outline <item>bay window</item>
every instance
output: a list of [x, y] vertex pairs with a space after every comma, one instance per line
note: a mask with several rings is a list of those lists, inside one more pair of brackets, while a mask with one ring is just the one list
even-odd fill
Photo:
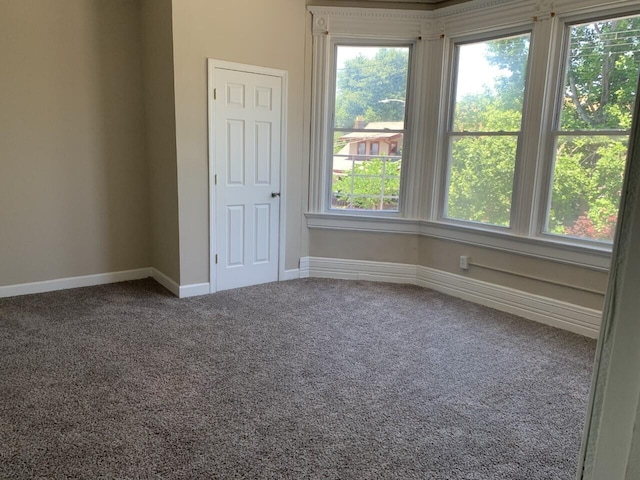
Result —
[[606, 268], [615, 231], [640, 65], [640, 7], [631, 0], [613, 0], [604, 6], [597, 0], [584, 0], [579, 6], [572, 0], [539, 3], [533, 16], [528, 2], [518, 1], [474, 1], [461, 7], [427, 12], [391, 10], [308, 7], [314, 15], [314, 82], [311, 139], [310, 190], [308, 227], [367, 231], [414, 233]]

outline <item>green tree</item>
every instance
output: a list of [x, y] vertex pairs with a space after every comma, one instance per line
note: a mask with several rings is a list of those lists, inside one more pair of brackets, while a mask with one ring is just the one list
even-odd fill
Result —
[[[570, 50], [565, 87], [565, 99], [559, 128], [563, 131], [623, 130], [630, 128], [635, 100], [640, 62], [640, 17], [631, 17], [571, 27]], [[595, 135], [559, 136], [548, 226], [550, 232], [610, 241], [614, 233], [627, 149], [626, 136]]]
[[[571, 27], [570, 51], [561, 122], [562, 130], [581, 130], [626, 129], [630, 127], [640, 64], [640, 17], [632, 17]], [[549, 232], [605, 240], [612, 240], [619, 201], [627, 147], [626, 136], [560, 135], [558, 141], [548, 223]], [[512, 197], [513, 163], [515, 150], [505, 137], [456, 138], [451, 151], [448, 214], [456, 218], [507, 225]], [[528, 37], [520, 36], [487, 42], [486, 58], [490, 64], [499, 68], [504, 74], [496, 78], [493, 87], [486, 87], [483, 93], [463, 97], [457, 101], [454, 123], [454, 131], [511, 131], [519, 129], [529, 46]]]
[[406, 94], [409, 52], [409, 48], [379, 48], [373, 57], [360, 55], [345, 62], [342, 70], [338, 72], [336, 86], [335, 124], [337, 128], [353, 128], [356, 117], [363, 117], [365, 124], [375, 121], [401, 121], [404, 116], [404, 104], [400, 102], [379, 103], [383, 99], [405, 99]]
[[[559, 135], [558, 140], [547, 229], [554, 233], [606, 240], [613, 236], [627, 151], [626, 130], [630, 128], [640, 65], [640, 16], [572, 26], [560, 126], [562, 131], [622, 130], [622, 135]], [[529, 36], [521, 35], [487, 42], [486, 59], [501, 72], [482, 92], [456, 98], [453, 132], [494, 132], [493, 136], [452, 135], [447, 212], [451, 217], [508, 226], [511, 210], [516, 151], [515, 136], [495, 133], [520, 131], [521, 127], [525, 82], [528, 66]], [[363, 117], [365, 124], [375, 121], [400, 121], [404, 114], [404, 104], [399, 102], [379, 103], [388, 98], [405, 99], [409, 49], [381, 48], [372, 56], [360, 56], [347, 61], [338, 73], [336, 100], [336, 128], [352, 128], [357, 117]], [[399, 191], [399, 162], [377, 161], [357, 163], [354, 171], [342, 173], [334, 179], [334, 195], [341, 205], [357, 208], [390, 208]], [[386, 162], [386, 169], [398, 166], [398, 179], [383, 187], [381, 170]]]
[[[488, 42], [486, 56], [491, 65], [499, 67], [500, 74], [494, 76], [494, 85], [485, 85], [481, 93], [468, 94], [458, 98], [456, 103], [453, 128], [454, 132], [474, 132], [473, 136], [452, 136], [450, 155], [447, 206], [447, 217], [505, 226], [510, 224], [514, 172], [517, 149], [517, 135], [495, 135], [500, 132], [516, 132], [521, 129], [522, 111], [529, 45], [529, 35], [522, 35]], [[482, 135], [482, 132], [490, 132], [494, 135]]]
[[[493, 90], [500, 95], [492, 95], [495, 101], [499, 101], [506, 110], [522, 111], [530, 45], [530, 39], [527, 34], [502, 39], [498, 39], [488, 43], [486, 58], [490, 64], [499, 68], [503, 74], [495, 79]], [[519, 129], [519, 123], [516, 128]]]

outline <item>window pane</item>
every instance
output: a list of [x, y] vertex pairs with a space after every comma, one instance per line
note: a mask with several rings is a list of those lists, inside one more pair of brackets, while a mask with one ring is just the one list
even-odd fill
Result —
[[570, 46], [561, 117], [561, 130], [587, 130], [626, 129], [630, 128], [640, 62], [640, 17], [636, 16], [572, 26], [570, 30]]
[[458, 62], [453, 127], [453, 131], [520, 131], [521, 125], [522, 113], [530, 38], [529, 34], [461, 45], [458, 46]]
[[509, 136], [475, 136], [453, 137], [450, 147], [451, 154], [446, 216], [451, 218], [509, 227], [517, 144], [517, 136]]
[[611, 242], [615, 231], [625, 165], [627, 154], [627, 136], [560, 136], [557, 142], [551, 200], [547, 229], [549, 233]]
[[[332, 166], [332, 208], [371, 210], [397, 210], [400, 185], [400, 175], [403, 140], [403, 134], [398, 132], [368, 132], [364, 130], [356, 132], [342, 132], [338, 131], [334, 133], [334, 152]], [[377, 147], [378, 153], [373, 153]]]
[[[398, 157], [390, 157], [380, 156], [363, 160], [358, 160], [347, 157], [338, 157], [343, 164], [339, 164], [334, 157], [334, 165], [332, 185], [332, 208], [368, 210], [397, 210], [400, 185], [400, 172], [401, 162]], [[349, 167], [341, 170], [335, 166]]]
[[[409, 47], [384, 47], [338, 46], [336, 58], [335, 128], [379, 128], [404, 129], [404, 122], [409, 56]], [[377, 123], [375, 127], [370, 124]]]

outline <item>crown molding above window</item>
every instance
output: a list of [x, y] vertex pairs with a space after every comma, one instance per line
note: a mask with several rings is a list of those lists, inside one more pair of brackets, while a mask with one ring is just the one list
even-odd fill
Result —
[[347, 35], [351, 36], [370, 35], [373, 30], [380, 38], [411, 35], [425, 39], [436, 39], [444, 35], [450, 36], [464, 34], [478, 33], [491, 29], [504, 28], [529, 22], [540, 21], [570, 12], [572, 14], [586, 14], [598, 10], [639, 8], [636, 0], [477, 0], [429, 11], [375, 8], [311, 6], [306, 7], [313, 15], [313, 25], [312, 34], [317, 35]]

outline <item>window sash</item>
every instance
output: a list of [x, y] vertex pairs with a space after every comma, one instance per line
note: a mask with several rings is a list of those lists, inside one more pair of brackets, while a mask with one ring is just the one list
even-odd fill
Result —
[[[507, 231], [512, 230], [516, 222], [516, 211], [515, 204], [518, 197], [518, 183], [517, 179], [521, 161], [522, 143], [522, 137], [525, 126], [525, 118], [529, 88], [531, 56], [531, 46], [528, 53], [520, 119], [519, 129], [509, 130], [455, 130], [454, 125], [458, 103], [456, 98], [460, 71], [460, 50], [462, 46], [475, 43], [486, 42], [524, 35], [529, 35], [530, 46], [532, 43], [533, 31], [519, 29], [515, 31], [494, 32], [492, 35], [462, 40], [454, 44], [452, 50], [452, 65], [449, 71], [450, 78], [449, 85], [449, 108], [447, 114], [447, 128], [444, 134], [443, 174], [440, 181], [441, 191], [437, 201], [439, 214], [439, 220], [462, 225], [476, 225], [488, 230]], [[456, 138], [501, 137], [511, 137], [516, 137], [516, 143], [512, 181], [509, 221], [508, 226], [493, 223], [477, 221], [449, 216], [449, 202], [453, 156], [453, 144]]]
[[[327, 213], [343, 213], [346, 209], [336, 208], [333, 204], [334, 193], [333, 188], [334, 181], [333, 158], [353, 158], [353, 165], [358, 161], [380, 158], [385, 159], [385, 170], [387, 161], [406, 162], [407, 141], [409, 134], [409, 99], [412, 94], [412, 64], [414, 60], [413, 50], [414, 45], [405, 41], [393, 42], [395, 41], [381, 42], [380, 39], [365, 38], [361, 39], [338, 39], [331, 44], [331, 58], [330, 62], [331, 72], [327, 98], [329, 110], [327, 134], [327, 153], [325, 161], [325, 169], [327, 177], [324, 206], [323, 210]], [[339, 47], [407, 48], [408, 52], [407, 65], [407, 74], [404, 103], [403, 124], [403, 129], [372, 129], [341, 127], [336, 125], [337, 74], [338, 74], [337, 55]], [[403, 155], [373, 155], [365, 150], [365, 154], [341, 155], [333, 153], [335, 136], [337, 132], [352, 133], [386, 133], [403, 135]], [[347, 209], [347, 212], [360, 215], [400, 215], [402, 207], [404, 172], [405, 168], [401, 168], [399, 195], [395, 196], [382, 195], [382, 196], [397, 199], [397, 209]], [[366, 178], [372, 176], [352, 174], [352, 183], [354, 178]], [[357, 195], [352, 198], [368, 198], [372, 195]], [[381, 178], [383, 184], [387, 177], [384, 174]]]
[[[627, 150], [631, 129], [576, 129], [562, 128], [562, 116], [564, 109], [565, 90], [570, 68], [571, 48], [571, 28], [597, 22], [603, 22], [637, 16], [638, 12], [633, 13], [623, 13], [612, 15], [604, 15], [583, 17], [574, 21], [566, 21], [561, 25], [562, 39], [559, 57], [558, 81], [555, 89], [554, 108], [549, 136], [551, 146], [548, 151], [549, 161], [548, 173], [545, 180], [546, 195], [541, 199], [541, 210], [542, 214], [539, 218], [538, 231], [540, 236], [562, 241], [564, 240], [585, 245], [612, 245], [612, 240], [603, 240], [595, 238], [579, 237], [567, 234], [555, 233], [550, 231], [551, 217], [553, 206], [553, 193], [557, 176], [556, 171], [559, 139], [563, 137], [580, 137], [620, 139], [627, 137]], [[619, 184], [621, 189], [623, 183], [621, 179]]]

